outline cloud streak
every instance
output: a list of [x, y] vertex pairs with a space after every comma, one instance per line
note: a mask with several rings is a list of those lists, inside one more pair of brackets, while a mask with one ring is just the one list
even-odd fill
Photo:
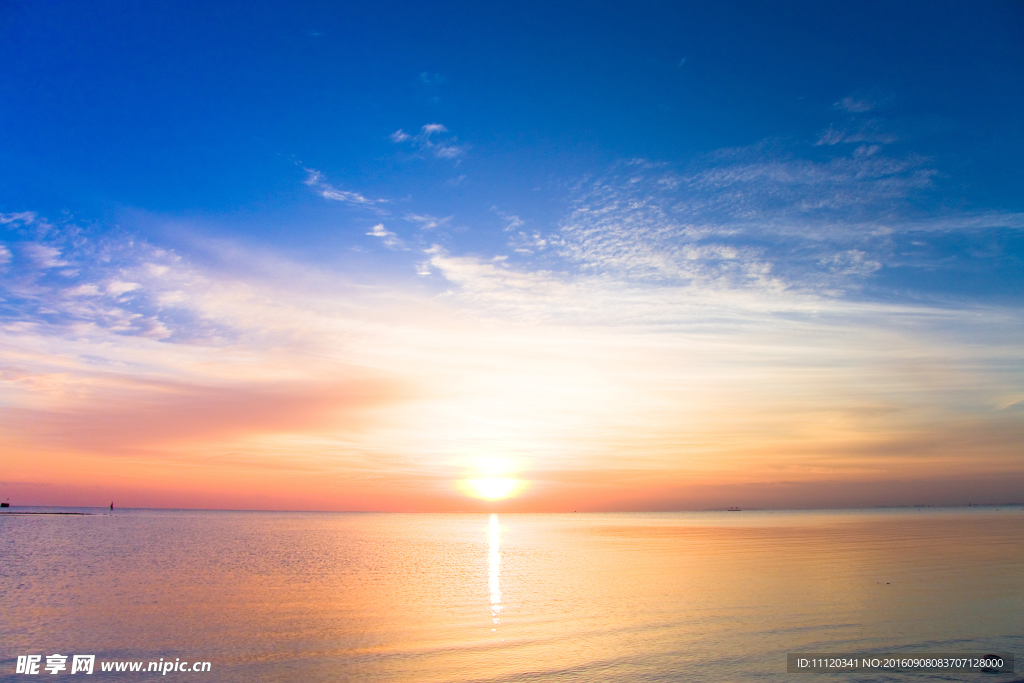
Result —
[[404, 248], [404, 242], [394, 233], [385, 229], [384, 224], [380, 223], [373, 226], [370, 231], [365, 234], [380, 238], [386, 246], [393, 249]]
[[443, 124], [433, 123], [422, 126], [420, 132], [414, 135], [399, 129], [390, 135], [390, 139], [397, 144], [408, 144], [418, 151], [429, 154], [439, 159], [458, 160], [465, 156], [469, 149], [468, 145], [458, 143], [457, 137], [448, 135], [449, 131]]
[[782, 152], [770, 153], [757, 149], [723, 151], [686, 170], [640, 160], [619, 163], [601, 175], [585, 178], [574, 187], [568, 214], [553, 231], [519, 232], [509, 245], [524, 255], [536, 251], [532, 245], [555, 250], [569, 269], [636, 282], [698, 285], [731, 288], [794, 289], [855, 295], [876, 282], [868, 278], [890, 267], [935, 268], [938, 264], [922, 253], [920, 244], [940, 244], [945, 236], [971, 231], [977, 239], [998, 242], [1000, 234], [1019, 229], [1022, 220], [1018, 214], [961, 214], [922, 216], [915, 202], [938, 191], [933, 181], [938, 172], [914, 154], [900, 156], [848, 154], [819, 160], [793, 158]]
[[368, 209], [376, 213], [383, 213], [379, 205], [389, 203], [384, 199], [370, 199], [357, 192], [342, 190], [324, 181], [323, 176], [320, 172], [310, 169], [305, 169], [308, 175], [304, 183], [317, 191], [320, 196], [327, 200], [340, 202]]
[[440, 218], [427, 214], [422, 214], [408, 213], [403, 218], [408, 222], [417, 224], [421, 230], [431, 230], [449, 225], [454, 216], [451, 215], [446, 217]]

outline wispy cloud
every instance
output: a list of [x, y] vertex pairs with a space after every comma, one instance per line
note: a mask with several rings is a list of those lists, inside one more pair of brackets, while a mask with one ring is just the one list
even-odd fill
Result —
[[495, 206], [490, 207], [505, 223], [504, 228], [505, 232], [511, 232], [524, 225], [525, 221], [518, 216], [514, 214], [507, 213], [502, 211]]
[[504, 212], [493, 206], [491, 208], [504, 222], [504, 231], [511, 233], [508, 242], [509, 247], [519, 254], [533, 254], [544, 251], [551, 245], [550, 236], [544, 234], [539, 230], [520, 230], [526, 225], [526, 221], [517, 215]]
[[430, 154], [440, 159], [458, 160], [467, 153], [469, 146], [464, 144], [459, 144], [456, 137], [448, 135], [448, 130], [443, 124], [433, 123], [422, 126], [419, 134], [413, 135], [400, 129], [390, 135], [390, 139], [396, 143], [410, 143], [416, 150]]
[[410, 213], [403, 216], [404, 220], [418, 225], [423, 230], [430, 230], [448, 225], [454, 216], [449, 216], [440, 218], [427, 214], [418, 214]]
[[444, 83], [447, 81], [447, 77], [438, 73], [424, 72], [419, 73], [419, 80], [422, 85], [436, 85]]
[[370, 231], [365, 234], [380, 238], [387, 247], [395, 249], [398, 248], [404, 248], [404, 242], [394, 233], [385, 229], [382, 223], [373, 226]]
[[815, 145], [827, 145], [863, 143], [891, 144], [899, 140], [899, 136], [894, 132], [885, 129], [882, 123], [878, 121], [866, 121], [850, 127], [839, 127], [831, 126], [821, 133]]
[[29, 225], [37, 221], [37, 214], [34, 212], [17, 212], [13, 213], [0, 213], [0, 225], [15, 225], [20, 224], [25, 225]]
[[550, 246], [549, 239], [538, 231], [518, 231], [509, 241], [509, 246], [515, 251], [522, 254], [532, 254], [543, 251]]
[[830, 257], [824, 257], [818, 262], [833, 271], [843, 275], [869, 275], [881, 269], [882, 265], [879, 261], [871, 260], [864, 251], [854, 249], [834, 254]]
[[68, 262], [60, 259], [60, 250], [56, 248], [36, 243], [23, 244], [22, 250], [42, 268], [50, 268], [68, 265]]
[[[791, 150], [760, 147], [722, 151], [683, 168], [640, 160], [619, 163], [600, 175], [587, 178], [576, 184], [568, 213], [551, 232], [517, 230], [511, 246], [525, 255], [545, 247], [558, 253], [575, 270], [646, 282], [684, 283], [729, 287], [856, 292], [888, 264], [908, 265], [902, 244], [911, 230], [952, 230], [980, 220], [972, 215], [920, 217], [916, 202], [934, 192], [937, 172], [925, 158], [909, 153], [893, 156], [880, 149], [854, 149], [822, 159], [797, 158]], [[988, 222], [1014, 223], [1020, 218], [989, 216]]]
[[0, 226], [5, 226], [8, 231], [27, 241], [43, 239], [53, 231], [55, 227], [51, 222], [32, 211], [23, 211], [25, 212], [0, 213]]
[[387, 213], [382, 211], [379, 205], [389, 203], [384, 199], [370, 199], [357, 192], [342, 190], [324, 181], [323, 174], [313, 169], [305, 169], [308, 175], [304, 183], [313, 188], [324, 198], [328, 200], [341, 202], [370, 209], [376, 213]]
[[[888, 98], [875, 96], [848, 96], [833, 104], [833, 108], [845, 113], [842, 122], [833, 124], [820, 134], [815, 144], [819, 146], [831, 146], [841, 144], [861, 144], [860, 153], [868, 155], [878, 152], [880, 146], [891, 144], [900, 140], [902, 136], [895, 129], [890, 122], [878, 115], [877, 110], [883, 107]], [[868, 117], [862, 116], [869, 112], [877, 112]]]
[[834, 104], [834, 108], [843, 110], [854, 113], [861, 113], [869, 111], [875, 108], [875, 103], [865, 98], [855, 98], [851, 96], [847, 96]]

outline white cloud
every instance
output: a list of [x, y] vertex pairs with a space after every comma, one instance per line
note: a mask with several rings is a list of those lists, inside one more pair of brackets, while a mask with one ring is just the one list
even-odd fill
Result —
[[322, 197], [329, 200], [342, 202], [371, 209], [376, 213], [383, 213], [377, 205], [388, 202], [383, 199], [370, 199], [357, 192], [341, 190], [324, 181], [321, 173], [311, 169], [305, 169], [308, 174], [305, 184], [317, 190]]
[[513, 214], [506, 213], [500, 210], [495, 205], [490, 208], [501, 218], [505, 221], [504, 230], [508, 232], [515, 230], [525, 224], [525, 221], [518, 216]]
[[436, 157], [446, 159], [455, 159], [464, 155], [467, 148], [465, 146], [461, 146], [441, 144], [436, 144], [432, 146], [431, 151]]
[[858, 99], [848, 96], [835, 103], [834, 108], [844, 110], [853, 113], [861, 113], [870, 111], [876, 107], [875, 103], [866, 99]]
[[[544, 239], [581, 268], [630, 272], [630, 277], [717, 280], [778, 285], [781, 265], [812, 265], [827, 254], [853, 248], [869, 251], [887, 247], [886, 236], [894, 211], [916, 193], [928, 190], [936, 170], [926, 167], [925, 160], [911, 155], [896, 159], [879, 153], [819, 161], [773, 157], [757, 149], [750, 155], [737, 150], [724, 159], [716, 157], [706, 167], [680, 172], [663, 165], [634, 161], [618, 165], [605, 174], [579, 183], [568, 214], [557, 231]], [[732, 247], [737, 257], [725, 260], [715, 245]], [[692, 257], [695, 249], [706, 256], [696, 262]], [[766, 270], [775, 274], [765, 282]]]
[[120, 296], [126, 293], [137, 290], [141, 287], [138, 283], [130, 282], [126, 282], [118, 280], [114, 280], [107, 284], [105, 291], [113, 296]]
[[524, 232], [526, 231], [519, 231], [509, 239], [509, 246], [518, 253], [531, 254], [547, 249], [549, 245], [549, 240], [538, 231]]
[[869, 275], [881, 269], [883, 264], [875, 260], [871, 260], [864, 251], [856, 250], [848, 250], [837, 254], [829, 258], [822, 258], [819, 263], [839, 273], [849, 275]]
[[871, 156], [877, 153], [882, 149], [880, 145], [862, 145], [855, 149], [854, 154], [855, 157], [864, 157]]
[[445, 136], [449, 131], [443, 124], [433, 123], [421, 126], [421, 132], [414, 137], [400, 129], [390, 135], [392, 142], [401, 143], [411, 141], [413, 147], [420, 151], [432, 154], [436, 158], [453, 160], [464, 156], [469, 149], [469, 145], [460, 145], [454, 136]]
[[19, 212], [15, 213], [0, 213], [0, 224], [6, 225], [15, 224], [25, 224], [27, 225], [36, 222], [37, 214], [34, 212]]
[[101, 293], [97, 285], [89, 283], [91, 284], [83, 284], [73, 288], [68, 289], [65, 293], [69, 296], [99, 296]]
[[428, 214], [417, 214], [409, 213], [403, 217], [406, 221], [418, 224], [422, 230], [428, 230], [446, 226], [454, 216], [449, 216], [442, 218], [438, 218]]
[[188, 294], [182, 291], [172, 291], [168, 292], [164, 292], [158, 295], [157, 300], [161, 306], [173, 306], [187, 302], [189, 298]]
[[358, 193], [350, 191], [343, 191], [331, 188], [323, 190], [320, 195], [325, 198], [331, 200], [363, 205], [371, 205], [375, 203]]
[[878, 288], [876, 274], [888, 267], [930, 267], [935, 264], [906, 255], [901, 246], [915, 232], [991, 231], [1024, 227], [1021, 214], [962, 215], [909, 220], [918, 210], [916, 197], [931, 190], [936, 170], [916, 155], [889, 156], [878, 146], [820, 162], [757, 150], [731, 150], [685, 170], [637, 159], [618, 164], [603, 175], [587, 178], [575, 187], [569, 211], [554, 231], [527, 230], [521, 217], [491, 208], [504, 219], [511, 249], [518, 255], [519, 275], [481, 259], [479, 264], [434, 255], [432, 269], [459, 284], [479, 279], [474, 300], [480, 299], [480, 291], [517, 291], [517, 287], [494, 287], [495, 281], [521, 282], [534, 258], [549, 269], [556, 254], [566, 271], [565, 284], [581, 277], [594, 286], [602, 277], [622, 288], [643, 286], [668, 291], [776, 298], [787, 292], [823, 297], [824, 301], [864, 296], [870, 286], [874, 296], [890, 296]]
[[837, 128], [830, 126], [826, 131], [822, 132], [815, 144], [819, 146], [825, 145], [830, 146], [842, 143], [848, 144], [861, 143], [876, 143], [880, 145], [896, 143], [900, 137], [894, 132], [882, 129], [877, 122], [868, 122], [857, 127], [852, 131], [847, 128]]
[[59, 258], [61, 254], [60, 250], [54, 247], [36, 243], [27, 243], [23, 248], [26, 254], [42, 268], [49, 268], [68, 265], [68, 262]]
[[381, 223], [373, 226], [370, 232], [366, 233], [367, 235], [381, 238], [386, 246], [390, 248], [402, 248], [404, 245], [401, 239], [394, 233], [385, 229], [384, 225]]
[[892, 222], [891, 226], [893, 230], [904, 232], [969, 232], [994, 229], [1024, 229], [1024, 213], [983, 212], [985, 213], [963, 214], [930, 218], [926, 220], [902, 220]]
[[493, 206], [491, 208], [504, 222], [504, 231], [512, 233], [508, 241], [509, 247], [519, 254], [533, 254], [546, 250], [550, 245], [550, 237], [543, 234], [538, 230], [518, 230], [527, 222], [517, 215], [504, 212]]

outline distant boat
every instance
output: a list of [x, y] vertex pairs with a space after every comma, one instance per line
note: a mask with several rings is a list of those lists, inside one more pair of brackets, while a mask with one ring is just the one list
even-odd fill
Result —
[[737, 507], [730, 507], [726, 510], [729, 511], [741, 511], [741, 508]]
[[0, 508], [9, 508], [10, 506], [9, 502], [0, 502]]

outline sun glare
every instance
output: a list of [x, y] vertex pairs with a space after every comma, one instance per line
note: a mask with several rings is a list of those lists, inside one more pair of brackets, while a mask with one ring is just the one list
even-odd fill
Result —
[[487, 500], [497, 500], [507, 498], [517, 494], [526, 486], [524, 481], [512, 478], [483, 478], [479, 479], [468, 479], [461, 482], [463, 490], [470, 496]]

